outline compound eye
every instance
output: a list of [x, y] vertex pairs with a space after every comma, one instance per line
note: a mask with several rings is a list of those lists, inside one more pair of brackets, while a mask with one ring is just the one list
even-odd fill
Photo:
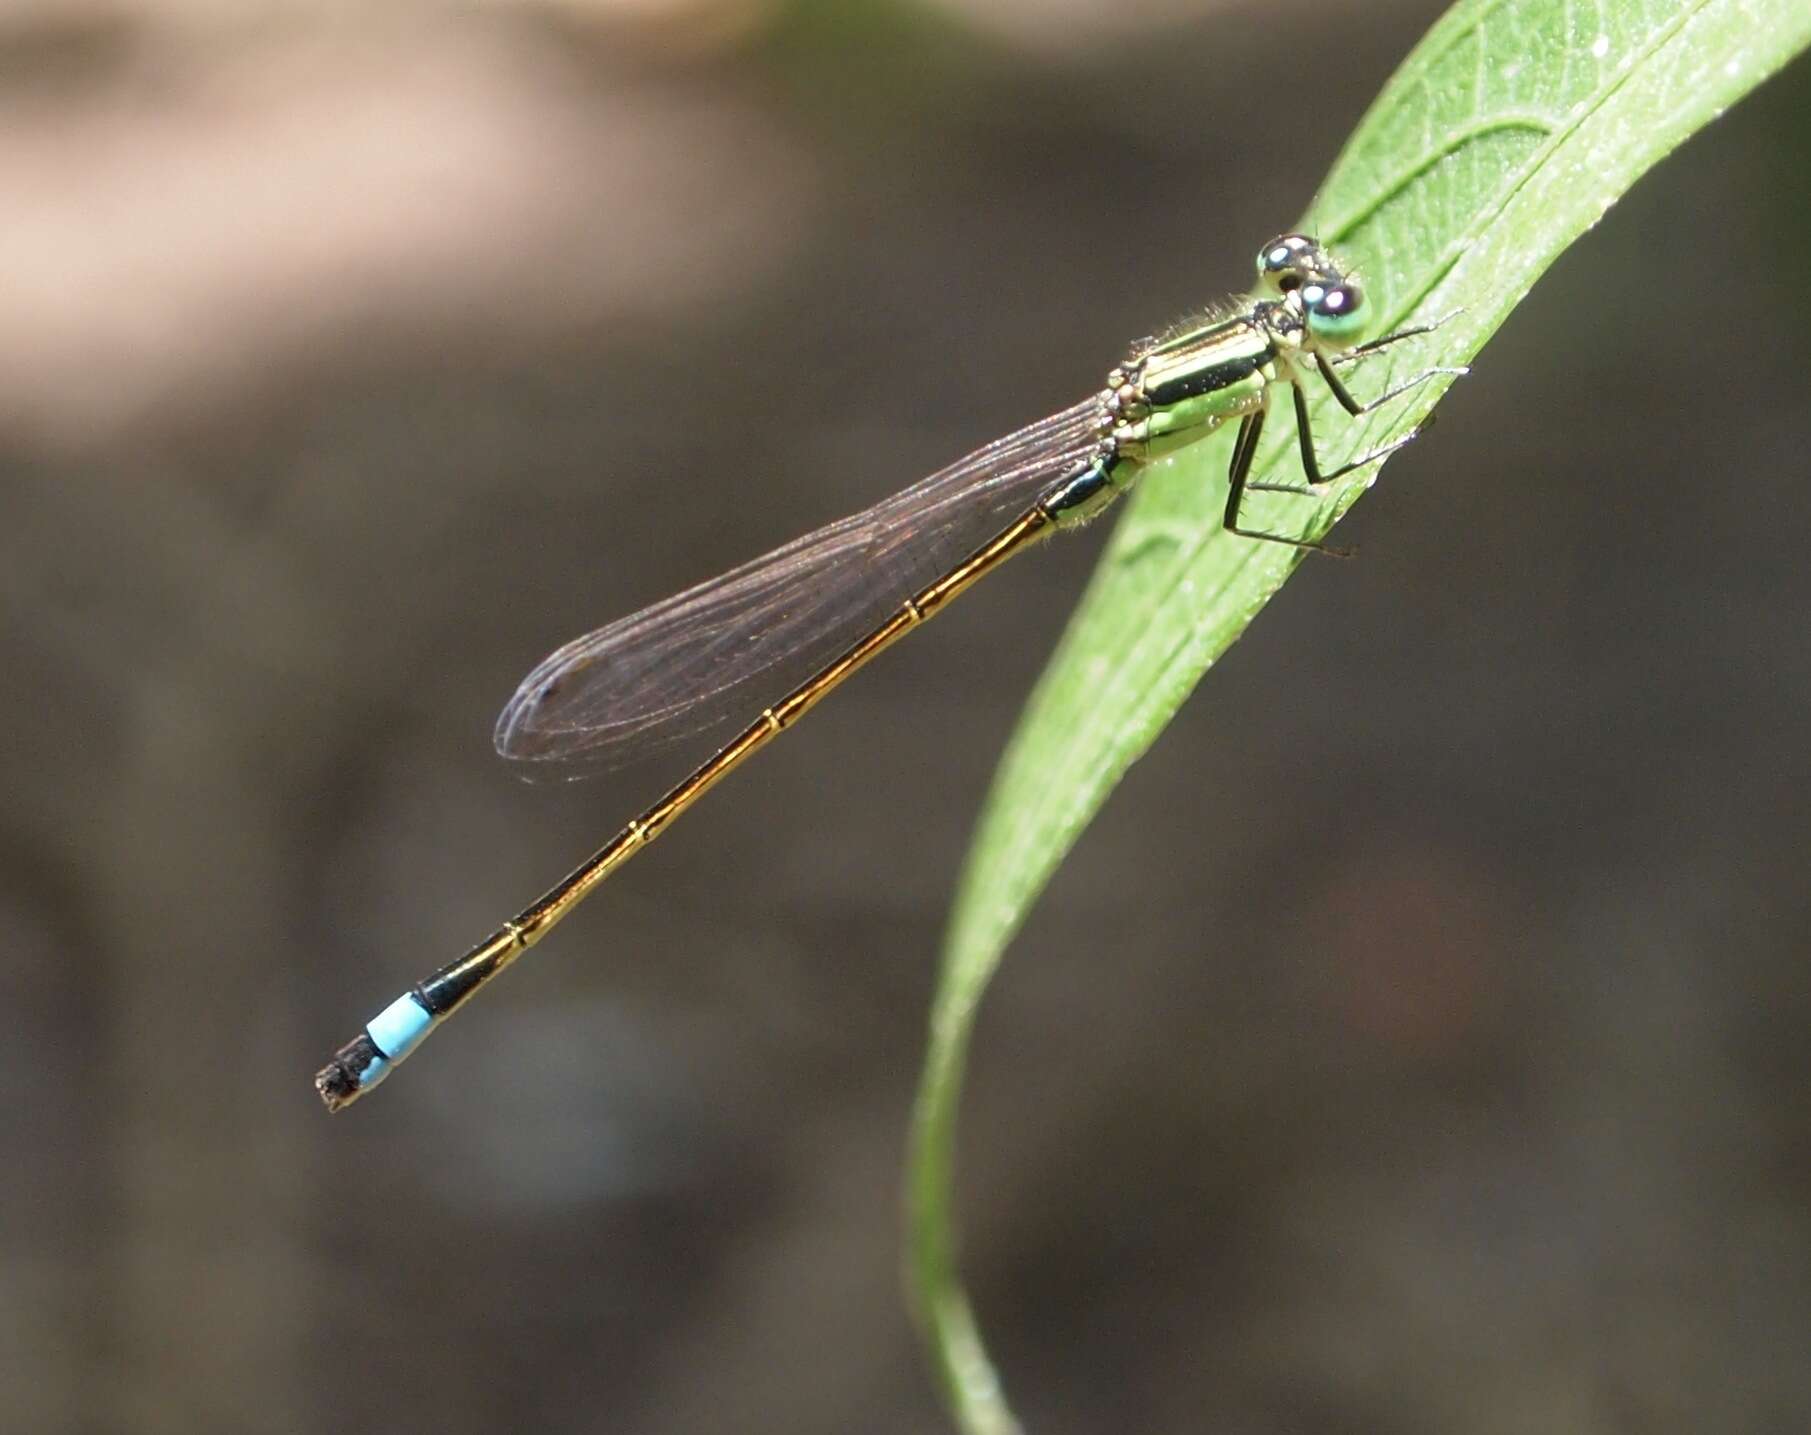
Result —
[[1367, 318], [1362, 290], [1355, 282], [1348, 280], [1337, 283], [1313, 282], [1304, 285], [1300, 292], [1306, 321], [1310, 332], [1318, 338], [1336, 342], [1351, 342], [1362, 330]]
[[1288, 234], [1275, 238], [1258, 253], [1256, 264], [1258, 278], [1266, 287], [1285, 293], [1292, 292], [1302, 284], [1304, 268], [1311, 266], [1319, 246], [1308, 235]]

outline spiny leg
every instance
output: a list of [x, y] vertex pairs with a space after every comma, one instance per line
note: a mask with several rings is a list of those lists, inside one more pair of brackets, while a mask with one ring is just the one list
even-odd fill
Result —
[[[1357, 417], [1370, 412], [1397, 397], [1440, 375], [1464, 376], [1470, 371], [1463, 367], [1433, 366], [1362, 404], [1354, 398], [1334, 371], [1331, 361], [1322, 353], [1317, 352], [1314, 357], [1318, 370], [1335, 398], [1350, 415]], [[1298, 414], [1301, 409], [1298, 386]]]
[[1222, 526], [1228, 531], [1237, 533], [1241, 532], [1237, 524], [1257, 438], [1261, 433], [1266, 415], [1265, 410], [1260, 408], [1245, 416], [1241, 421], [1228, 471], [1228, 492]]
[[[1433, 366], [1390, 388], [1370, 401], [1362, 403], [1356, 400], [1335, 372], [1335, 366], [1367, 356], [1405, 339], [1433, 332], [1463, 311], [1456, 309], [1430, 323], [1409, 327], [1361, 345], [1333, 359], [1318, 351], [1314, 356], [1318, 370], [1335, 398], [1348, 413], [1355, 417], [1368, 413], [1439, 375], [1461, 377], [1470, 373], [1466, 366]], [[1388, 452], [1387, 448], [1376, 451], [1378, 456]], [[1298, 416], [1302, 410], [1298, 396]]]
[[1267, 412], [1261, 408], [1242, 419], [1229, 471], [1228, 496], [1222, 524], [1226, 531], [1242, 536], [1272, 542], [1342, 558], [1352, 556], [1352, 550], [1316, 541], [1300, 539], [1242, 527], [1238, 523], [1243, 497], [1248, 490], [1263, 489], [1266, 485], [1248, 484], [1249, 475]]
[[1402, 437], [1359, 456], [1330, 472], [1321, 472], [1312, 432], [1309, 409], [1304, 391], [1299, 384], [1291, 383], [1301, 464], [1308, 487], [1284, 484], [1248, 483], [1247, 488], [1252, 491], [1286, 492], [1315, 497], [1325, 486], [1369, 464], [1377, 461], [1412, 442], [1434, 423], [1432, 413], [1418, 427]]
[[1464, 312], [1463, 308], [1456, 308], [1448, 313], [1427, 323], [1407, 327], [1359, 345], [1332, 359], [1333, 364], [1347, 364], [1380, 351], [1401, 341], [1436, 331], [1458, 315]]
[[[1416, 428], [1394, 441], [1362, 454], [1328, 473], [1320, 470], [1305, 391], [1299, 382], [1291, 382], [1301, 463], [1308, 486], [1249, 482], [1249, 472], [1255, 452], [1257, 433], [1262, 427], [1263, 411], [1248, 417], [1242, 425], [1233, 458], [1233, 470], [1224, 525], [1229, 531], [1345, 557], [1351, 556], [1351, 550], [1238, 528], [1236, 519], [1245, 491], [1286, 492], [1315, 497], [1325, 486], [1404, 447], [1434, 425], [1435, 416], [1430, 412]], [[1354, 418], [1364, 415], [1439, 375], [1463, 376], [1470, 371], [1464, 367], [1433, 366], [1363, 404], [1356, 400], [1336, 374], [1334, 365], [1370, 355], [1403, 340], [1434, 331], [1463, 311], [1455, 310], [1427, 324], [1412, 326], [1359, 346], [1332, 360], [1318, 351], [1314, 357], [1319, 372], [1338, 403]]]

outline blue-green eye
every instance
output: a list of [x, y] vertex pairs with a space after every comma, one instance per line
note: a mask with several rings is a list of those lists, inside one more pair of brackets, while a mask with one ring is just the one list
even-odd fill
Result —
[[1334, 284], [1311, 282], [1300, 290], [1307, 327], [1314, 337], [1336, 343], [1351, 343], [1362, 333], [1367, 322], [1363, 293], [1356, 283], [1349, 280]]
[[1324, 279], [1338, 271], [1312, 234], [1280, 234], [1257, 252], [1257, 281], [1261, 293], [1273, 295], [1292, 294], [1315, 276]]
[[1270, 292], [1290, 292], [1300, 286], [1305, 272], [1311, 271], [1323, 262], [1318, 243], [1310, 235], [1288, 234], [1276, 237], [1259, 252], [1256, 262], [1257, 274], [1261, 284]]

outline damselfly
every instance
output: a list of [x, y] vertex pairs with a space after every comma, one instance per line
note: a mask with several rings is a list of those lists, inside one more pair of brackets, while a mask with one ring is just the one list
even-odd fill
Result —
[[[315, 1077], [323, 1101], [336, 1111], [376, 1085], [441, 1022], [544, 935], [616, 869], [652, 841], [718, 781], [791, 725], [851, 674], [1006, 560], [1050, 534], [1088, 521], [1132, 486], [1153, 460], [1237, 419], [1223, 527], [1245, 537], [1331, 552], [1321, 543], [1243, 526], [1243, 496], [1259, 487], [1311, 493], [1413, 440], [1414, 432], [1325, 472], [1317, 459], [1304, 386], [1316, 375], [1351, 416], [1362, 415], [1447, 369], [1428, 369], [1364, 404], [1353, 398], [1334, 368], [1434, 327], [1422, 324], [1362, 344], [1368, 309], [1360, 284], [1310, 236], [1290, 233], [1271, 241], [1257, 256], [1258, 291], [1234, 311], [1138, 347], [1094, 397], [993, 443], [860, 514], [845, 518], [731, 572], [565, 645], [530, 673], [500, 716], [494, 737], [500, 755], [530, 768], [572, 771], [611, 766], [702, 730], [777, 693], [730, 742], [639, 815], [565, 879], [462, 957], [423, 980], [386, 1008]], [[1259, 439], [1280, 386], [1292, 396], [1305, 488], [1248, 482]]]

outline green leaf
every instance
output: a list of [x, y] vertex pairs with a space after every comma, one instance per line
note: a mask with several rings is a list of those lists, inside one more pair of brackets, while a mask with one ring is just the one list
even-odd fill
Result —
[[[1804, 0], [1462, 0], [1424, 37], [1360, 124], [1310, 209], [1311, 228], [1359, 269], [1370, 292], [1386, 300], [1379, 332], [1465, 308], [1431, 335], [1401, 344], [1350, 371], [1361, 397], [1424, 367], [1467, 363], [1553, 261], [1652, 165], [1811, 42], [1811, 5]], [[952, 1210], [956, 1102], [975, 1011], [1005, 949], [1059, 864], [1130, 764], [1142, 755], [1209, 666], [1241, 634], [1303, 558], [1297, 550], [1225, 535], [1220, 525], [1231, 433], [1224, 432], [1180, 452], [1145, 476], [1004, 757], [969, 857], [951, 921], [915, 1115], [908, 1192], [909, 1279], [955, 1418], [970, 1435], [999, 1435], [1017, 1429], [989, 1364], [957, 1275]], [[1329, 466], [1412, 430], [1451, 381], [1441, 378], [1356, 424], [1320, 397], [1314, 428]], [[1318, 538], [1369, 484], [1371, 469], [1318, 505], [1291, 495], [1261, 495], [1245, 509], [1249, 524]], [[1290, 423], [1273, 424], [1253, 476], [1299, 482]]]

